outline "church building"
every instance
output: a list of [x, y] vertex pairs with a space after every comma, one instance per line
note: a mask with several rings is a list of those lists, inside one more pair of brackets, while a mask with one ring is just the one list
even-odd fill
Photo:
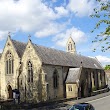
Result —
[[35, 44], [29, 39], [27, 43], [25, 43], [18, 41], [12, 39], [10, 35], [8, 37], [2, 53], [0, 55], [0, 98], [5, 100], [9, 99], [13, 99], [13, 90], [19, 90], [20, 94], [20, 101], [25, 102], [23, 101], [30, 102], [39, 102], [67, 98], [80, 98], [87, 97], [92, 95], [98, 91], [102, 91], [107, 89], [107, 85], [106, 76], [103, 68], [99, 61], [95, 58], [92, 58], [84, 56], [77, 54], [76, 50], [75, 43], [71, 37], [68, 39], [66, 47], [67, 51], [67, 52], [62, 51], [51, 48], [43, 47], [45, 46], [40, 46]]

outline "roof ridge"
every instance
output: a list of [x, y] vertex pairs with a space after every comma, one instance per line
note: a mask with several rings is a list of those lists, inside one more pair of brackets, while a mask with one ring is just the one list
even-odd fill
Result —
[[66, 53], [72, 55], [76, 55], [88, 58], [90, 57], [82, 55], [75, 53], [75, 54], [61, 50], [60, 50], [53, 48], [48, 47], [41, 45], [37, 45], [39, 44], [32, 43], [33, 45], [41, 47], [48, 49], [49, 49], [61, 52]]
[[52, 50], [61, 52], [67, 54], [79, 56], [86, 58], [93, 59], [87, 56], [82, 55], [75, 53], [75, 54], [61, 50], [60, 50], [53, 48], [47, 47], [33, 43], [32, 42], [33, 45], [45, 48], [46, 49], [51, 49]]
[[[81, 55], [76, 53], [76, 54], [71, 53], [61, 50], [60, 50], [53, 48], [48, 47], [41, 45], [37, 45], [39, 44], [32, 43], [33, 45], [41, 47], [48, 49], [49, 49], [61, 52], [66, 53], [72, 55], [76, 55], [88, 58], [92, 59], [96, 59], [94, 58], [92, 58], [88, 56]], [[17, 42], [20, 43], [25, 44], [27, 43], [23, 42], [12, 39], [12, 40]]]
[[[98, 68], [102, 69], [102, 67], [96, 59], [86, 56], [75, 53], [77, 54], [75, 54], [60, 50], [53, 48], [48, 47], [36, 44], [32, 42], [31, 43], [33, 46], [38, 55], [41, 59], [44, 64], [57, 65], [63, 66], [76, 67], [80, 67], [82, 65], [83, 67], [90, 68], [94, 68], [98, 69]], [[14, 40], [12, 40], [12, 41], [16, 47], [15, 47], [17, 50], [18, 55], [21, 57], [22, 57], [22, 55], [25, 49], [26, 45], [26, 43]], [[97, 67], [93, 64], [97, 63], [95, 64], [99, 66]]]

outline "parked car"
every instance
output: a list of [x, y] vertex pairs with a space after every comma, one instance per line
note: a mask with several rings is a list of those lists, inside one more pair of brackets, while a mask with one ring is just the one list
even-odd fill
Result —
[[67, 110], [95, 110], [95, 109], [91, 104], [87, 103], [78, 103], [80, 104], [75, 104], [70, 108]]

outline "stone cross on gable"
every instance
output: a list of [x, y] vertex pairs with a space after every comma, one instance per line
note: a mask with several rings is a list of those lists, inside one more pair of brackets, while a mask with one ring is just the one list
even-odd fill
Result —
[[12, 32], [8, 32], [8, 36], [10, 37], [10, 33]]
[[30, 41], [31, 36], [29, 33], [28, 38]]
[[71, 38], [71, 33], [70, 36]]

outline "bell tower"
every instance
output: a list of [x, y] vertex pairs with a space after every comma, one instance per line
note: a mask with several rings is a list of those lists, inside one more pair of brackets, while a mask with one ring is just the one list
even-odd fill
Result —
[[66, 46], [67, 52], [74, 53], [76, 53], [76, 48], [75, 43], [72, 38], [71, 36], [70, 36], [67, 42], [67, 45]]

